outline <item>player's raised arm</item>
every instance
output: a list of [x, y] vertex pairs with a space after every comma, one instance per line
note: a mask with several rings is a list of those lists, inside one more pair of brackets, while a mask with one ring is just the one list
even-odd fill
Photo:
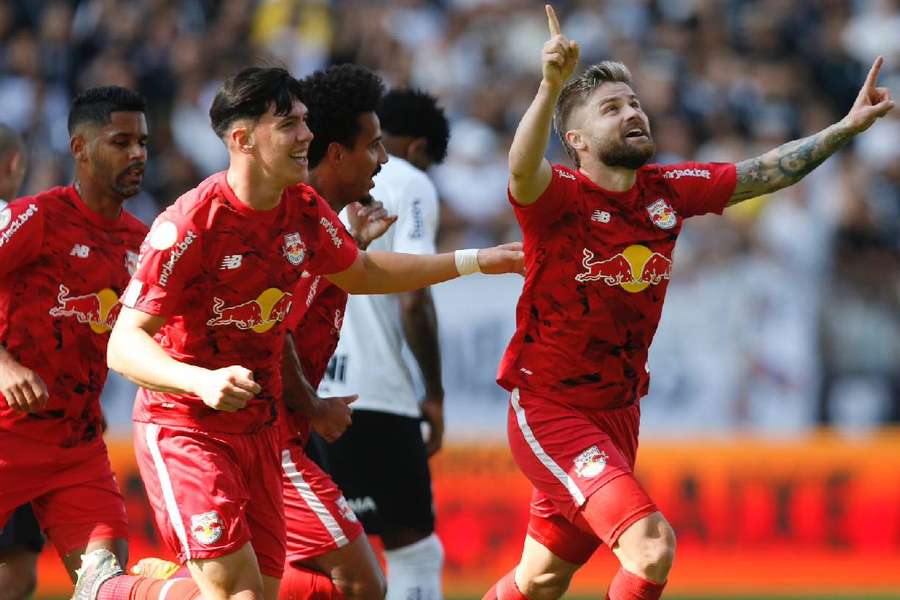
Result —
[[804, 177], [855, 136], [869, 128], [873, 123], [893, 109], [894, 103], [888, 88], [876, 87], [878, 74], [884, 59], [880, 55], [874, 62], [862, 87], [851, 109], [842, 120], [811, 136], [784, 144], [760, 156], [737, 163], [737, 185], [728, 205], [730, 205], [792, 185]]
[[360, 252], [350, 267], [341, 272], [327, 275], [329, 280], [351, 294], [381, 294], [403, 292], [422, 288], [468, 274], [479, 272], [487, 274], [524, 273], [524, 256], [520, 241], [490, 248], [475, 250], [463, 250], [435, 255], [418, 255], [380, 251]]
[[548, 144], [554, 108], [566, 81], [572, 74], [577, 64], [579, 53], [578, 45], [561, 34], [558, 20], [552, 6], [546, 5], [550, 34], [550, 38], [544, 45], [542, 53], [542, 79], [537, 94], [518, 125], [509, 153], [509, 163], [510, 175], [509, 188], [513, 197], [519, 204], [526, 205], [534, 203], [548, 186], [552, 175], [551, 167], [544, 155]]
[[196, 395], [207, 405], [218, 410], [229, 411], [239, 410], [260, 390], [260, 386], [254, 382], [250, 371], [240, 366], [230, 366], [222, 369], [212, 370], [183, 363], [169, 356], [152, 337], [167, 320], [163, 317], [150, 315], [138, 310], [123, 306], [111, 333], [107, 353], [107, 365], [140, 386], [156, 391]]

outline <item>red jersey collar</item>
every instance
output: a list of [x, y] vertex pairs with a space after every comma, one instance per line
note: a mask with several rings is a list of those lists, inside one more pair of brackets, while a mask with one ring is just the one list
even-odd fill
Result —
[[119, 226], [123, 224], [125, 217], [125, 211], [124, 206], [120, 207], [120, 211], [118, 216], [114, 218], [107, 218], [93, 210], [85, 204], [74, 184], [62, 188], [63, 192], [72, 202], [79, 211], [92, 223], [100, 227]]
[[241, 215], [250, 218], [258, 220], [267, 221], [273, 220], [282, 208], [287, 198], [287, 187], [282, 193], [280, 203], [275, 207], [268, 210], [258, 210], [249, 206], [238, 198], [229, 184], [227, 180], [227, 171], [223, 171], [213, 176], [216, 185], [225, 203], [236, 212]]

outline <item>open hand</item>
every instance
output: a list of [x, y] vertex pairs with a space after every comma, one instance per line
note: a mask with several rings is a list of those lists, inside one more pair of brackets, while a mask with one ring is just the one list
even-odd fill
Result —
[[516, 273], [524, 276], [524, 256], [523, 247], [521, 242], [513, 242], [489, 248], [478, 250], [477, 258], [480, 271], [486, 274], [493, 274]]
[[577, 42], [568, 40], [561, 32], [559, 22], [552, 6], [548, 4], [545, 7], [549, 25], [550, 39], [544, 44], [542, 54], [542, 72], [544, 81], [557, 88], [561, 87], [572, 74], [578, 62], [580, 51]]
[[253, 379], [253, 375], [250, 370], [238, 365], [233, 365], [215, 370], [209, 371], [196, 384], [194, 392], [204, 403], [214, 409], [229, 412], [234, 412], [245, 407], [248, 401], [261, 391], [261, 387]]
[[384, 234], [398, 219], [397, 215], [390, 216], [379, 201], [374, 201], [366, 206], [358, 202], [354, 202], [347, 206], [347, 212], [351, 233], [361, 249], [366, 249], [370, 243]]
[[858, 95], [853, 105], [843, 121], [851, 132], [858, 133], [867, 130], [877, 119], [886, 115], [894, 106], [890, 90], [885, 87], [876, 87], [878, 75], [884, 60], [882, 56], [878, 56], [874, 62]]

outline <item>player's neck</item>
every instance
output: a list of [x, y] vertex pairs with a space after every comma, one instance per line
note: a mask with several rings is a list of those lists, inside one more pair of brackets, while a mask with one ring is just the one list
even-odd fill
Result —
[[280, 203], [285, 186], [279, 181], [275, 181], [270, 177], [246, 165], [232, 161], [226, 174], [226, 181], [237, 199], [252, 209], [262, 211], [271, 210], [277, 207]]
[[637, 170], [621, 167], [610, 167], [598, 161], [584, 161], [579, 170], [594, 183], [603, 189], [615, 192], [622, 192], [627, 191], [633, 187], [636, 179]]
[[88, 178], [76, 178], [74, 185], [75, 189], [84, 205], [89, 209], [105, 219], [114, 220], [120, 216], [124, 199], [117, 195], [112, 195], [104, 192], [101, 186], [92, 181]]
[[346, 206], [347, 202], [341, 202], [340, 184], [328, 173], [324, 164], [310, 171], [310, 184], [328, 203], [332, 210], [338, 213]]

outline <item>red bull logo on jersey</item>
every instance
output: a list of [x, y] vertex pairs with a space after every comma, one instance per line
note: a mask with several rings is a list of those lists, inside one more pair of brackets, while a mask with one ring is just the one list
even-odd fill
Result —
[[284, 234], [283, 252], [286, 259], [293, 265], [299, 265], [304, 261], [306, 252], [306, 245], [302, 240], [298, 232]]
[[290, 310], [292, 302], [292, 294], [283, 292], [276, 288], [269, 288], [260, 294], [256, 299], [230, 306], [222, 299], [214, 296], [212, 309], [215, 316], [207, 321], [207, 326], [223, 326], [232, 325], [242, 330], [252, 330], [257, 333], [264, 333], [286, 318]]
[[606, 466], [609, 457], [607, 453], [596, 446], [591, 446], [575, 458], [574, 463], [574, 470], [577, 475], [582, 478], [592, 478], [602, 473]]
[[605, 259], [596, 259], [593, 252], [584, 248], [582, 264], [584, 271], [574, 276], [576, 280], [583, 283], [595, 281], [600, 281], [611, 286], [620, 286], [626, 291], [634, 293], [642, 291], [651, 285], [656, 285], [670, 278], [672, 262], [669, 258], [642, 245], [632, 245], [612, 257]]
[[192, 534], [197, 541], [204, 545], [209, 545], [214, 543], [220, 539], [224, 532], [224, 527], [220, 517], [216, 511], [210, 511], [208, 512], [191, 516], [191, 528]]
[[78, 323], [88, 324], [94, 333], [103, 334], [111, 330], [121, 309], [116, 292], [107, 288], [95, 293], [80, 295], [72, 295], [69, 290], [64, 284], [60, 284], [57, 300], [57, 305], [49, 310], [49, 314], [54, 317], [71, 317], [76, 319]]
[[658, 198], [657, 200], [646, 207], [653, 224], [662, 229], [671, 229], [677, 224], [677, 216], [671, 205], [663, 198]]

